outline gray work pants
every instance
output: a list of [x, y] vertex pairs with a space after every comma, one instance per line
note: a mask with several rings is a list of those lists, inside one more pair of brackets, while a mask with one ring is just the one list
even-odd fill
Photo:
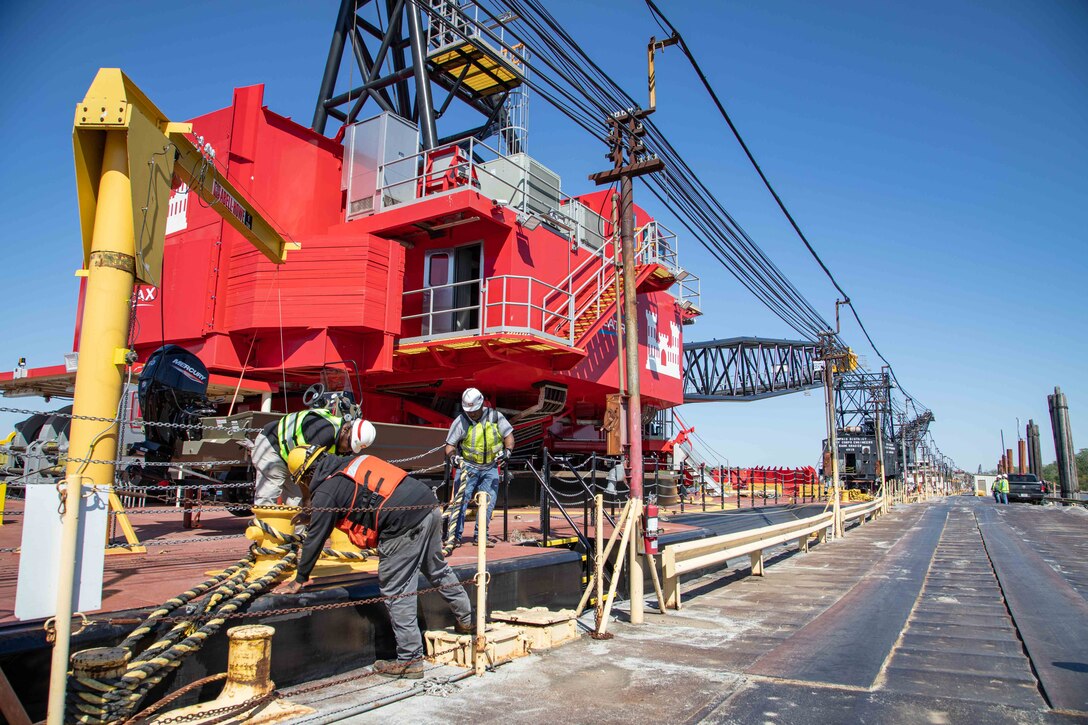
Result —
[[[387, 597], [412, 593], [418, 591], [418, 577], [421, 572], [434, 587], [448, 586], [438, 592], [446, 600], [458, 622], [470, 624], [472, 620], [472, 606], [463, 586], [458, 585], [458, 580], [441, 553], [441, 512], [436, 508], [419, 524], [400, 536], [380, 542], [378, 548], [379, 559], [378, 576], [381, 595]], [[423, 656], [424, 648], [418, 622], [416, 596], [405, 596], [385, 601], [391, 621], [397, 646], [397, 659], [401, 661], [417, 660]]]
[[301, 502], [302, 497], [300, 488], [295, 484], [279, 451], [263, 433], [258, 433], [255, 438], [251, 459], [256, 472], [254, 506], [273, 506], [277, 504], [281, 493], [285, 496], [284, 505], [297, 507]]

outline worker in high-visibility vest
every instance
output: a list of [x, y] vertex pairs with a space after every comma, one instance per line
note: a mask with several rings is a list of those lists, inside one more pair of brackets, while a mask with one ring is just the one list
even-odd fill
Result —
[[1002, 474], [995, 483], [995, 488], [998, 494], [999, 502], [1007, 505], [1008, 503], [1009, 481], [1006, 475]]
[[447, 603], [455, 617], [454, 632], [461, 634], [474, 634], [471, 603], [465, 589], [442, 555], [441, 521], [442, 516], [439, 503], [431, 486], [396, 466], [372, 455], [335, 456], [313, 446], [296, 449], [289, 454], [288, 468], [304, 492], [304, 505], [312, 510], [307, 537], [300, 554], [295, 578], [274, 590], [279, 594], [295, 594], [309, 583], [309, 577], [333, 528], [342, 529], [353, 543], [363, 549], [377, 548], [379, 589], [389, 614], [396, 645], [396, 659], [377, 659], [372, 671], [395, 678], [420, 679], [424, 671], [424, 647], [418, 622], [417, 583], [421, 572]]
[[341, 454], [360, 451], [375, 438], [374, 426], [368, 421], [360, 419], [353, 422], [323, 409], [309, 409], [289, 414], [265, 426], [255, 438], [251, 459], [256, 472], [254, 506], [276, 506], [282, 494], [284, 505], [297, 506], [301, 500], [302, 493], [292, 480], [287, 465], [288, 452], [297, 447], [316, 446], [320, 449]]
[[[459, 471], [456, 499], [460, 498], [460, 506], [452, 538], [455, 546], [461, 543], [466, 512], [476, 492], [481, 491], [488, 495], [486, 523], [490, 523], [497, 499], [499, 480], [498, 464], [510, 458], [515, 444], [512, 427], [503, 414], [485, 405], [482, 393], [477, 388], [467, 388], [462, 395], [462, 413], [455, 418], [450, 427], [446, 440], [445, 455]], [[482, 542], [485, 528], [478, 519], [476, 525], [476, 540], [493, 547], [496, 540], [492, 538]]]

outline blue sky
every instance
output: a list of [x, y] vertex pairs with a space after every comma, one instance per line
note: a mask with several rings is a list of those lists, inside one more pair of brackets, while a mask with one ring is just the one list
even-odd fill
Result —
[[[1044, 458], [1053, 459], [1045, 395], [1058, 383], [1069, 396], [1074, 433], [1088, 431], [1084, 281], [1088, 278], [1084, 214], [1088, 201], [1088, 5], [1078, 1], [1014, 2], [702, 2], [675, 0], [663, 8], [682, 32], [762, 165], [815, 246], [855, 301], [872, 335], [908, 390], [937, 415], [933, 430], [941, 449], [969, 470], [997, 461], [1000, 429], [1011, 441], [1018, 416], [1042, 425]], [[31, 366], [56, 364], [70, 347], [79, 251], [70, 137], [72, 111], [99, 66], [120, 66], [173, 118], [182, 119], [230, 104], [232, 87], [264, 82], [269, 107], [306, 123], [311, 117], [337, 2], [190, 2], [181, 9], [145, 2], [0, 3], [0, 47], [5, 48], [0, 123], [9, 145], [0, 185], [0, 243], [6, 251], [0, 282], [7, 368], [26, 355]], [[833, 317], [834, 291], [773, 204], [679, 52], [672, 48], [658, 59], [658, 125], [744, 227], [827, 318]], [[824, 432], [820, 392], [753, 403], [686, 406], [683, 413], [718, 452], [740, 466], [814, 464]], [[660, 32], [640, 0], [551, 0], [547, 5], [597, 61], [637, 98], [645, 95], [645, 41]], [[688, 341], [740, 335], [791, 337], [792, 331], [755, 301], [693, 241], [681, 238], [681, 260], [702, 275], [705, 318], [685, 331]], [[568, 194], [590, 189], [584, 176], [602, 165], [601, 147], [537, 98], [531, 102], [529, 153], [561, 174]], [[846, 322], [843, 335], [874, 368], [880, 364], [855, 327]]]

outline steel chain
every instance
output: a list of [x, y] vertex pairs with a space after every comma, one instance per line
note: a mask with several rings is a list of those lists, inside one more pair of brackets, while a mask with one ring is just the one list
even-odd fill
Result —
[[[183, 514], [196, 512], [217, 511], [250, 511], [255, 507], [251, 504], [218, 504], [211, 506], [192, 506], [179, 508], [174, 506], [152, 507], [133, 507], [124, 509], [124, 513], [130, 515], [143, 515], [173, 513]], [[379, 511], [378, 507], [370, 508], [338, 507], [296, 507], [275, 505], [259, 507], [264, 510], [279, 511], [286, 511], [295, 513], [312, 512], [324, 512], [341, 513], [354, 511], [362, 513]], [[440, 502], [426, 504], [382, 507], [381, 511], [401, 511], [431, 509], [444, 507]], [[2, 511], [0, 516], [22, 516], [24, 511]]]
[[[471, 578], [448, 584], [395, 595], [382, 596], [307, 606], [292, 607], [254, 611], [219, 613], [207, 613], [184, 616], [164, 617], [156, 619], [156, 623], [187, 623], [197, 621], [219, 619], [249, 619], [300, 613], [328, 611], [344, 608], [373, 604], [435, 592], [456, 587], [463, 587], [466, 582], [472, 582]], [[134, 622], [129, 618], [109, 618], [101, 620], [95, 620], [91, 623], [103, 623], [109, 625], [125, 625]], [[276, 593], [272, 590], [266, 593]]]
[[[194, 461], [159, 462], [139, 461], [139, 465], [145, 467], [162, 467], [211, 466], [249, 464], [250, 459], [232, 460]], [[102, 465], [117, 465], [119, 460], [113, 459], [65, 458], [66, 461]], [[120, 461], [122, 465], [126, 465], [124, 461]], [[136, 461], [131, 461], [131, 463], [136, 463]]]
[[[332, 687], [367, 678], [377, 674], [373, 669], [310, 685], [295, 686], [282, 691], [281, 695], [286, 698], [293, 698]], [[426, 655], [404, 662], [408, 665], [435, 659], [442, 655], [451, 653], [461, 649], [462, 645], [458, 644], [449, 648], [437, 651], [431, 655]], [[441, 665], [436, 665], [434, 669]]]
[[[173, 723], [180, 723], [200, 721], [205, 725], [211, 725], [230, 719], [242, 713], [256, 708], [278, 697], [278, 692], [274, 690], [263, 695], [252, 698], [241, 703], [229, 705], [211, 710], [205, 710], [184, 715], [170, 716], [156, 719], [157, 725], [169, 725]], [[214, 718], [210, 720], [205, 720], [209, 717]], [[214, 717], [224, 715], [226, 717]]]
[[196, 430], [220, 430], [230, 432], [261, 432], [262, 428], [246, 428], [238, 426], [226, 426], [174, 423], [138, 420], [127, 421], [117, 417], [88, 416], [69, 413], [42, 411], [4, 407], [0, 407], [0, 412], [17, 414], [54, 416], [76, 420], [85, 420], [95, 422], [124, 423], [157, 427]]

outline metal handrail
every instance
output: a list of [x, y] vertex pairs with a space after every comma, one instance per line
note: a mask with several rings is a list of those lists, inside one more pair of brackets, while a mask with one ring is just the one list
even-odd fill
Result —
[[[586, 496], [585, 502], [591, 501], [596, 495], [594, 491], [585, 481], [576, 468], [567, 461], [558, 458], [546, 451], [545, 454], [551, 462], [559, 465], [572, 474], [581, 487]], [[615, 528], [616, 520], [605, 511], [604, 515], [611, 525]]]
[[[573, 298], [570, 293], [535, 278], [523, 275], [500, 275], [482, 280], [471, 280], [431, 286], [404, 292], [403, 297], [420, 294], [431, 293], [426, 299], [426, 307], [423, 311], [402, 316], [402, 321], [429, 320], [430, 324], [421, 324], [421, 335], [401, 339], [402, 343], [456, 336], [510, 332], [533, 332], [548, 336], [573, 346]], [[467, 285], [480, 285], [479, 301], [475, 304], [435, 309], [436, 291], [463, 287]], [[433, 332], [435, 315], [447, 315], [478, 310], [479, 316], [476, 325], [442, 332]], [[508, 308], [524, 309], [526, 325], [522, 326], [508, 324]], [[517, 281], [524, 283], [526, 289], [524, 301], [512, 299], [512, 289]], [[497, 308], [501, 313], [500, 323], [494, 324], [488, 319], [489, 313]], [[565, 339], [550, 331], [562, 328], [565, 321], [569, 328]], [[545, 304], [548, 299], [558, 299], [558, 304], [553, 307]], [[538, 297], [543, 301], [539, 304], [533, 301]], [[540, 324], [533, 324], [536, 318]]]
[[[559, 329], [561, 324], [553, 328], [550, 324], [556, 320], [567, 320], [569, 325], [568, 343], [573, 345], [573, 298], [569, 293], [554, 286], [531, 277], [522, 275], [501, 275], [487, 279], [484, 294], [484, 312], [481, 324], [484, 333], [510, 331], [510, 326], [506, 325], [508, 307], [525, 307], [528, 329], [551, 335], [557, 338], [561, 336], [548, 333], [549, 329]], [[513, 280], [521, 280], [527, 283], [526, 302], [509, 302], [507, 292]], [[551, 309], [546, 305], [546, 301], [554, 294], [560, 298], [566, 297], [566, 313]], [[487, 311], [496, 307], [500, 307], [503, 324], [498, 326], [490, 326], [487, 321]], [[540, 305], [534, 304], [533, 286], [542, 287], [545, 292]], [[497, 302], [491, 298], [492, 289], [501, 280], [502, 294]], [[535, 328], [532, 324], [533, 312], [540, 312], [540, 326]]]
[[[576, 323], [596, 305], [597, 316], [601, 314], [600, 303], [602, 295], [615, 278], [615, 266], [609, 263], [608, 255], [609, 245], [614, 242], [610, 238], [599, 249], [594, 251], [574, 269], [560, 285], [570, 294], [574, 306], [570, 320], [570, 336], [573, 344], [573, 330]], [[575, 282], [595, 264], [599, 264], [597, 269], [589, 273], [589, 276], [575, 287]], [[578, 300], [587, 289], [594, 290], [579, 308]]]
[[[534, 474], [541, 486], [541, 491], [546, 494], [551, 503], [558, 507], [562, 515], [574, 532], [580, 543], [588, 553], [591, 549], [589, 538], [578, 527], [551, 487], [548, 479], [550, 475], [546, 476], [543, 472], [548, 470], [547, 463], [549, 459], [545, 458], [545, 464], [540, 472], [534, 467], [531, 461], [525, 460], [526, 467]], [[542, 519], [542, 535], [545, 546], [550, 536], [550, 528]], [[550, 506], [543, 506], [542, 514], [546, 514], [550, 519]], [[544, 501], [542, 496], [542, 505]]]
[[655, 220], [651, 220], [635, 231], [635, 254], [637, 262], [646, 263], [659, 263], [676, 273], [682, 270], [678, 261], [678, 251], [672, 242], [677, 239], [677, 235], [662, 224]]

